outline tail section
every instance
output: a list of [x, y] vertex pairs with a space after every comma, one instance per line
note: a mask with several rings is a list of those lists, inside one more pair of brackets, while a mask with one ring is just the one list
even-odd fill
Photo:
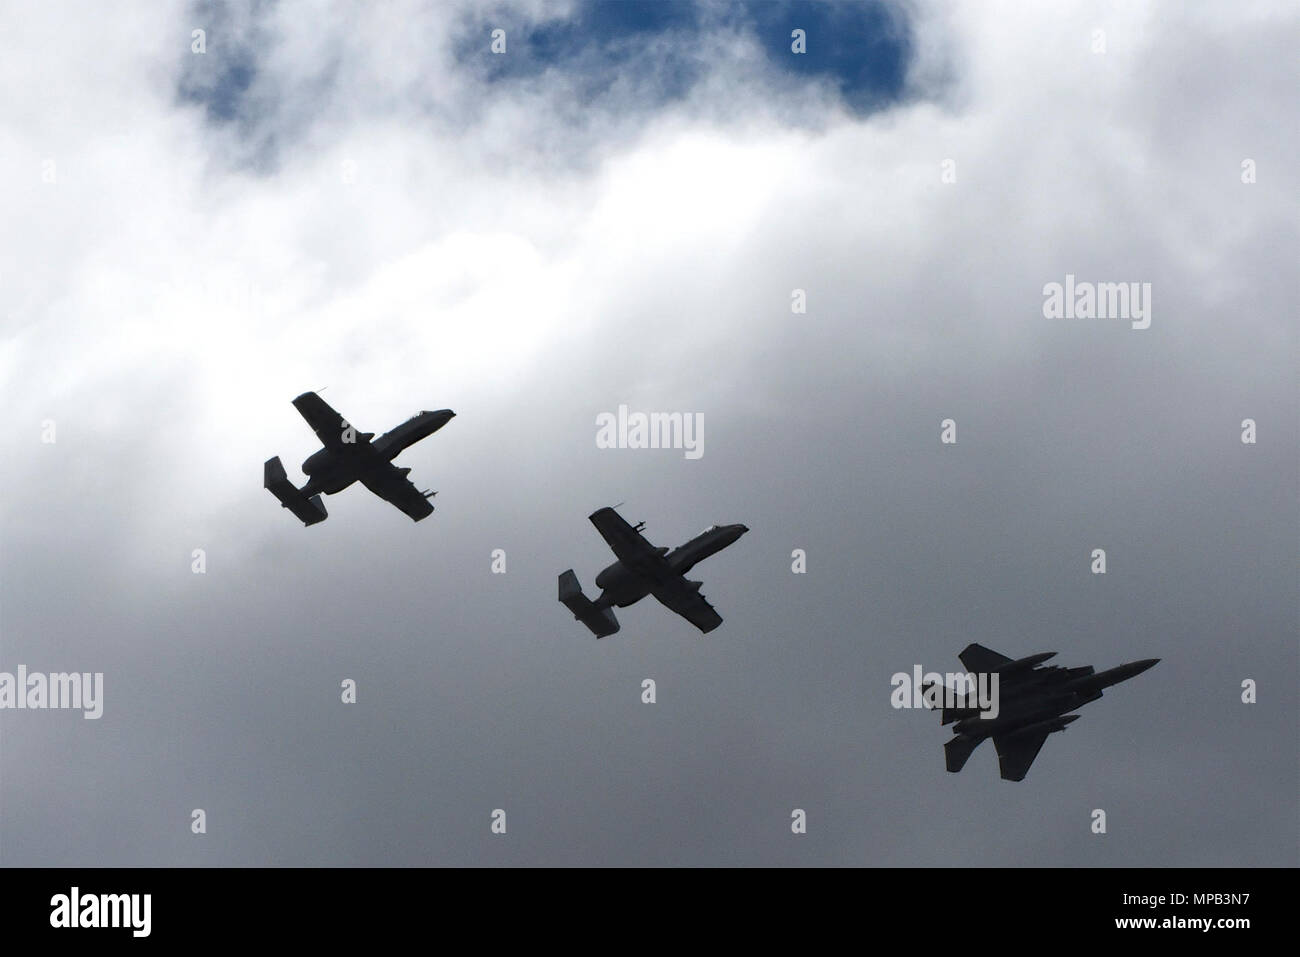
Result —
[[327, 517], [327, 513], [319, 494], [308, 500], [288, 479], [285, 470], [279, 458], [275, 456], [264, 463], [264, 486], [287, 508], [307, 526], [324, 521]]
[[559, 575], [558, 588], [558, 599], [575, 615], [575, 619], [585, 624], [598, 639], [611, 635], [619, 631], [620, 626], [612, 610], [608, 608], [598, 609], [583, 593], [575, 572], [571, 569]]
[[[945, 726], [954, 722], [965, 718], [978, 716], [982, 713], [979, 708], [965, 707], [944, 707], [942, 703], [949, 689], [944, 685], [931, 681], [922, 685], [922, 706], [932, 710], [940, 710], [941, 716], [941, 726]], [[941, 703], [937, 704], [931, 703], [936, 701]]]
[[967, 761], [973, 751], [982, 739], [957, 736], [948, 741], [945, 745], [946, 768], [950, 772], [959, 772]]

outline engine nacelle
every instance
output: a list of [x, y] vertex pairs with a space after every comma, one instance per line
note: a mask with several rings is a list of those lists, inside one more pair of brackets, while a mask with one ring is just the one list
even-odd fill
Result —
[[615, 562], [604, 569], [595, 577], [595, 586], [602, 590], [614, 588], [628, 576], [621, 562]]
[[330, 451], [326, 449], [321, 449], [311, 455], [303, 461], [301, 468], [304, 474], [310, 476], [324, 468], [331, 457]]

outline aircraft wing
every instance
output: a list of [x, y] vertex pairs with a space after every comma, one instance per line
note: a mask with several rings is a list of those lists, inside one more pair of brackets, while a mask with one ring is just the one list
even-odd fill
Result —
[[1006, 780], [1022, 781], [1051, 731], [1045, 730], [1040, 732], [1005, 735], [994, 735], [993, 740], [999, 759], [1001, 777]]
[[364, 437], [360, 434], [355, 435], [353, 443], [345, 443], [343, 439], [344, 431], [350, 427], [346, 420], [314, 392], [307, 392], [294, 399], [293, 404], [311, 427], [325, 448], [337, 451], [356, 449]]
[[370, 491], [393, 505], [417, 522], [431, 514], [435, 509], [425, 496], [407, 479], [402, 471], [390, 465], [387, 470], [362, 477], [361, 481]]
[[971, 643], [959, 655], [959, 659], [968, 672], [977, 674], [997, 671], [1003, 666], [1011, 662], [1011, 658], [991, 650], [977, 643]]
[[595, 512], [588, 518], [603, 537], [619, 560], [628, 568], [645, 575], [660, 583], [671, 577], [681, 578], [672, 573], [663, 557], [667, 549], [659, 549], [651, 545], [640, 533], [612, 508], [606, 507]]
[[680, 576], [676, 576], [663, 582], [653, 589], [652, 593], [656, 599], [672, 611], [681, 616], [697, 627], [702, 633], [707, 633], [719, 626], [724, 621], [699, 591]]

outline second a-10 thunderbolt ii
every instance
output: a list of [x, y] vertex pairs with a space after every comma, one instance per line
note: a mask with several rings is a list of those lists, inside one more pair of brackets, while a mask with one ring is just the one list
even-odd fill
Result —
[[310, 479], [303, 487], [297, 488], [290, 482], [278, 455], [264, 463], [264, 486], [287, 508], [308, 526], [324, 521], [328, 515], [319, 495], [338, 493], [359, 480], [368, 490], [394, 505], [417, 523], [435, 510], [429, 500], [436, 492], [419, 490], [406, 478], [411, 468], [399, 468], [391, 462], [402, 450], [442, 428], [456, 414], [450, 410], [423, 411], [375, 440], [374, 433], [358, 432], [313, 391], [294, 398], [293, 404], [317, 435], [324, 447], [303, 461], [302, 470]]
[[594, 602], [585, 596], [574, 571], [570, 569], [559, 576], [559, 600], [600, 639], [618, 632], [620, 627], [611, 607], [626, 607], [649, 595], [706, 633], [719, 626], [723, 619], [700, 593], [701, 582], [686, 580], [685, 575], [694, 565], [738, 540], [749, 529], [742, 524], [712, 526], [676, 549], [652, 546], [641, 534], [645, 522], [632, 526], [610, 506], [595, 512], [588, 517], [619, 559], [600, 572], [594, 582], [602, 591]]
[[1080, 716], [1068, 713], [1102, 697], [1102, 689], [1130, 679], [1154, 666], [1160, 659], [1146, 658], [1096, 673], [1091, 666], [1072, 668], [1042, 665], [1057, 653], [1046, 652], [1015, 660], [973, 642], [958, 656], [969, 674], [998, 675], [998, 697], [996, 717], [983, 718], [978, 707], [942, 707], [942, 725], [953, 724], [954, 737], [945, 744], [947, 771], [959, 772], [975, 748], [987, 738], [992, 738], [999, 760], [1001, 778], [1013, 781], [1023, 780], [1049, 734], [1063, 730]]

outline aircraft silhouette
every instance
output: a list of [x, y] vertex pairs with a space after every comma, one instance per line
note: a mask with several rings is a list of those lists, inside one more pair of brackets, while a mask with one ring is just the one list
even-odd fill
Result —
[[302, 462], [302, 470], [310, 479], [303, 487], [297, 488], [290, 482], [278, 455], [264, 463], [264, 486], [287, 508], [308, 526], [324, 521], [328, 517], [320, 495], [337, 493], [358, 481], [375, 494], [394, 505], [417, 522], [435, 511], [429, 500], [436, 492], [418, 490], [406, 477], [411, 469], [395, 467], [391, 462], [401, 451], [438, 430], [456, 414], [450, 410], [422, 411], [376, 440], [373, 433], [358, 432], [314, 392], [306, 392], [293, 400], [293, 404], [315, 432], [324, 447]]
[[1142, 659], [1098, 673], [1090, 666], [1071, 668], [1040, 665], [1057, 653], [1046, 652], [1015, 660], [973, 642], [958, 655], [968, 674], [998, 674], [999, 704], [997, 718], [983, 719], [979, 707], [942, 708], [942, 725], [953, 723], [954, 737], [945, 744], [946, 767], [951, 773], [960, 771], [975, 748], [991, 736], [999, 758], [1000, 776], [1005, 780], [1022, 781], [1050, 733], [1062, 731], [1080, 715], [1067, 713], [1102, 697], [1102, 690], [1146, 671], [1161, 659]]
[[743, 524], [715, 525], [673, 550], [652, 546], [640, 533], [646, 523], [631, 525], [613, 509], [606, 506], [588, 517], [619, 559], [600, 572], [594, 583], [603, 591], [594, 602], [585, 596], [574, 571], [570, 569], [559, 576], [559, 600], [599, 638], [615, 634], [620, 628], [611, 606], [627, 607], [649, 594], [706, 633], [722, 624], [722, 619], [700, 592], [701, 582], [687, 580], [684, 576], [694, 565], [738, 540], [749, 529]]

